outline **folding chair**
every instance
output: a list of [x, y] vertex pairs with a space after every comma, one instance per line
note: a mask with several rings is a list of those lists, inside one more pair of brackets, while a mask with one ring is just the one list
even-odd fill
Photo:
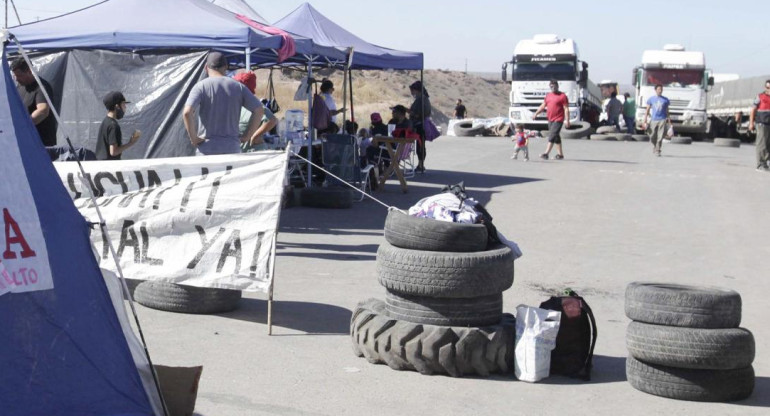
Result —
[[[370, 163], [363, 167], [361, 165], [358, 146], [355, 136], [342, 134], [327, 135], [323, 140], [322, 149], [322, 158], [325, 169], [344, 181], [353, 185], [361, 191], [360, 197], [355, 200], [362, 201], [365, 194], [371, 193], [370, 175], [373, 167]], [[343, 186], [343, 184], [337, 179], [327, 175], [324, 186]]]
[[413, 178], [415, 175], [415, 143], [407, 143], [403, 145], [401, 153], [398, 155], [400, 166], [405, 178]]

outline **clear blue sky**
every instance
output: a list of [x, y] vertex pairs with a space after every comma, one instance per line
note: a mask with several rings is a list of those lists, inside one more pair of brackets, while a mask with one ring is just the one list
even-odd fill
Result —
[[[622, 83], [629, 83], [631, 71], [641, 58], [642, 50], [660, 48], [666, 43], [681, 43], [691, 50], [700, 50], [706, 53], [708, 67], [719, 73], [739, 73], [742, 77], [770, 74], [770, 37], [764, 27], [770, 7], [769, 0], [729, 1], [705, 0], [700, 1], [682, 0], [615, 1], [601, 0], [568, 1], [552, 0], [548, 2], [508, 0], [392, 0], [382, 1], [354, 0], [315, 0], [310, 3], [323, 14], [367, 41], [391, 48], [425, 52], [426, 68], [464, 70], [466, 63], [470, 72], [499, 72], [502, 62], [510, 59], [516, 42], [537, 33], [554, 33], [575, 39], [580, 47], [583, 60], [588, 61], [591, 80], [614, 79]], [[22, 22], [28, 22], [53, 16], [99, 2], [95, 0], [15, 0]], [[304, 0], [247, 0], [248, 4], [269, 21], [274, 22], [294, 10]], [[15, 18], [12, 13], [8, 25], [16, 25]]]

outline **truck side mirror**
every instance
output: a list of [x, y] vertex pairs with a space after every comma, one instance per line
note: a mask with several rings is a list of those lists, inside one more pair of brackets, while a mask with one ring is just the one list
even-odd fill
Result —
[[586, 88], [588, 79], [588, 73], [587, 69], [583, 68], [579, 74], [578, 85], [583, 88]]
[[502, 66], [502, 81], [505, 82], [507, 81], [507, 68], [508, 64], [506, 63], [505, 62]]
[[634, 68], [632, 74], [632, 85], [637, 87], [639, 69], [638, 68]]
[[708, 77], [708, 86], [714, 86], [714, 78], [715, 77], [712, 76]]

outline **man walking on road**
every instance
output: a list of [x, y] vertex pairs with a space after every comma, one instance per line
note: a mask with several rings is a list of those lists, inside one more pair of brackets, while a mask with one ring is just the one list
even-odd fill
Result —
[[754, 107], [751, 112], [750, 117], [749, 130], [754, 131], [756, 125], [756, 140], [755, 145], [756, 149], [757, 171], [768, 171], [768, 160], [770, 157], [770, 80], [765, 81], [765, 91], [759, 94], [757, 98], [754, 102]]
[[[264, 106], [243, 84], [226, 76], [227, 62], [224, 56], [218, 52], [210, 52], [207, 59], [206, 69], [208, 76], [193, 87], [186, 102], [183, 114], [185, 127], [197, 155], [232, 154], [241, 152], [241, 143], [248, 142], [252, 143], [259, 139], [256, 133], [264, 113]], [[239, 137], [239, 120], [242, 107], [252, 112], [246, 132], [243, 137]], [[199, 125], [196, 130], [196, 108], [199, 108]]]
[[[663, 87], [660, 83], [655, 86], [656, 96], [650, 97], [647, 101], [647, 108], [642, 129], [647, 130], [651, 141], [654, 147], [652, 152], [658, 156], [661, 156], [662, 141], [666, 134], [666, 127], [670, 122], [669, 109], [670, 101], [662, 95]], [[652, 118], [648, 127], [648, 120], [652, 114]]]
[[454, 110], [454, 114], [453, 114], [455, 119], [464, 119], [466, 115], [466, 108], [463, 104], [462, 99], [458, 99]]
[[548, 136], [547, 134], [548, 143], [545, 152], [540, 155], [541, 159], [547, 160], [554, 145], [556, 145], [557, 153], [554, 159], [564, 159], [560, 133], [562, 127], [570, 128], [568, 101], [567, 96], [558, 89], [558, 83], [555, 79], [550, 81], [550, 85], [551, 92], [547, 94], [543, 102], [536, 111], [533, 117], [534, 120], [545, 108], [547, 113], [548, 123]]

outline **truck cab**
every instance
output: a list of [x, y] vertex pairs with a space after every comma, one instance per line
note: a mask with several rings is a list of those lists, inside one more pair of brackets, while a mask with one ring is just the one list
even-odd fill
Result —
[[530, 39], [525, 39], [517, 42], [512, 60], [503, 64], [503, 81], [507, 81], [508, 65], [512, 64], [509, 116], [511, 122], [535, 127], [547, 125], [547, 116], [544, 111], [535, 120], [534, 113], [550, 91], [549, 83], [552, 78], [558, 81], [560, 91], [566, 94], [569, 102], [570, 121], [582, 120], [582, 116], [588, 106], [599, 107], [598, 88], [588, 80], [588, 64], [580, 61], [577, 44], [571, 39], [560, 38], [554, 34], [539, 34]]
[[705, 135], [707, 128], [707, 93], [713, 84], [713, 79], [706, 67], [704, 52], [688, 51], [681, 45], [669, 44], [664, 46], [662, 50], [648, 50], [643, 52], [641, 66], [634, 68], [632, 81], [635, 88], [637, 109], [636, 118], [636, 126], [642, 126], [647, 109], [647, 100], [655, 94], [655, 85], [659, 84], [663, 85], [663, 96], [667, 97], [670, 101], [669, 113], [675, 132], [693, 134], [699, 136]]

